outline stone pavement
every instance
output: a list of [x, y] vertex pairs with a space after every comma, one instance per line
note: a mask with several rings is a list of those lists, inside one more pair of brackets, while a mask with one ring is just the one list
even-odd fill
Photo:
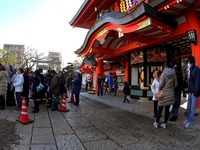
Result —
[[[195, 122], [191, 129], [184, 129], [182, 122], [184, 119], [183, 113], [185, 110], [181, 108], [179, 120], [174, 123], [170, 122], [167, 129], [154, 129], [152, 125], [154, 121], [152, 117], [153, 113], [152, 112], [153, 109], [152, 102], [148, 101], [139, 101], [133, 100], [129, 103], [122, 103], [122, 95], [118, 93], [118, 97], [110, 96], [97, 97], [97, 95], [90, 95], [83, 91], [81, 94], [80, 106], [74, 106], [71, 104], [66, 105], [70, 112], [53, 112], [49, 109], [46, 108], [45, 104], [41, 105], [41, 111], [36, 114], [31, 114], [31, 105], [28, 110], [29, 118], [34, 119], [34, 123], [28, 125], [24, 125], [17, 123], [16, 126], [17, 132], [21, 138], [19, 139], [20, 145], [12, 145], [12, 149], [21, 150], [26, 150], [30, 149], [37, 150], [86, 150], [84, 149], [93, 150], [119, 150], [123, 149], [132, 150], [138, 150], [172, 149], [174, 150], [179, 149], [188, 150], [186, 149], [198, 150], [200, 146], [199, 142], [200, 140], [200, 136], [199, 117], [195, 117]], [[0, 118], [9, 120], [14, 122], [18, 117], [20, 112], [16, 111], [10, 107], [5, 110], [0, 112]]]

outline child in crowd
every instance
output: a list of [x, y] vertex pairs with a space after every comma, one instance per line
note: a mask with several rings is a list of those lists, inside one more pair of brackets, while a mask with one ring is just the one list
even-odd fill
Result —
[[151, 86], [151, 90], [153, 94], [153, 98], [152, 99], [154, 103], [154, 119], [157, 115], [158, 105], [158, 101], [155, 97], [155, 94], [159, 91], [160, 79], [162, 72], [160, 71], [157, 72], [157, 76], [156, 79], [155, 77]]

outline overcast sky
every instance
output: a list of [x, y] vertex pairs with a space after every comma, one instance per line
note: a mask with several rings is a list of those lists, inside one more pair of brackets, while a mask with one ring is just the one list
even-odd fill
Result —
[[69, 23], [80, 7], [84, 0], [75, 0], [71, 1], [67, 0], [0, 0], [0, 49], [3, 48], [3, 44], [23, 44], [29, 46], [42, 52], [48, 53], [48, 51], [56, 51], [61, 52], [65, 65], [67, 62], [71, 62], [76, 59], [76, 55], [73, 52], [82, 46], [85, 37], [88, 30], [83, 29], [79, 28], [72, 28]]

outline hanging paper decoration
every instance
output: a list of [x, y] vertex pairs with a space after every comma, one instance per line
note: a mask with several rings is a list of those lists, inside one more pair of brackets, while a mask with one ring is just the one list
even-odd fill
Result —
[[126, 8], [125, 1], [124, 0], [120, 0], [120, 11], [125, 13], [126, 12]]
[[120, 11], [119, 7], [118, 2], [115, 2], [114, 5], [114, 11], [119, 12]]
[[125, 0], [126, 2], [126, 6], [127, 10], [128, 10], [132, 8], [132, 1], [130, 0]]

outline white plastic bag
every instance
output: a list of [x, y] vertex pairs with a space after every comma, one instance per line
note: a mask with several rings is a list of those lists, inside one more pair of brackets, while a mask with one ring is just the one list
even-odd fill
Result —
[[169, 112], [172, 112], [173, 110], [173, 105], [170, 105]]

